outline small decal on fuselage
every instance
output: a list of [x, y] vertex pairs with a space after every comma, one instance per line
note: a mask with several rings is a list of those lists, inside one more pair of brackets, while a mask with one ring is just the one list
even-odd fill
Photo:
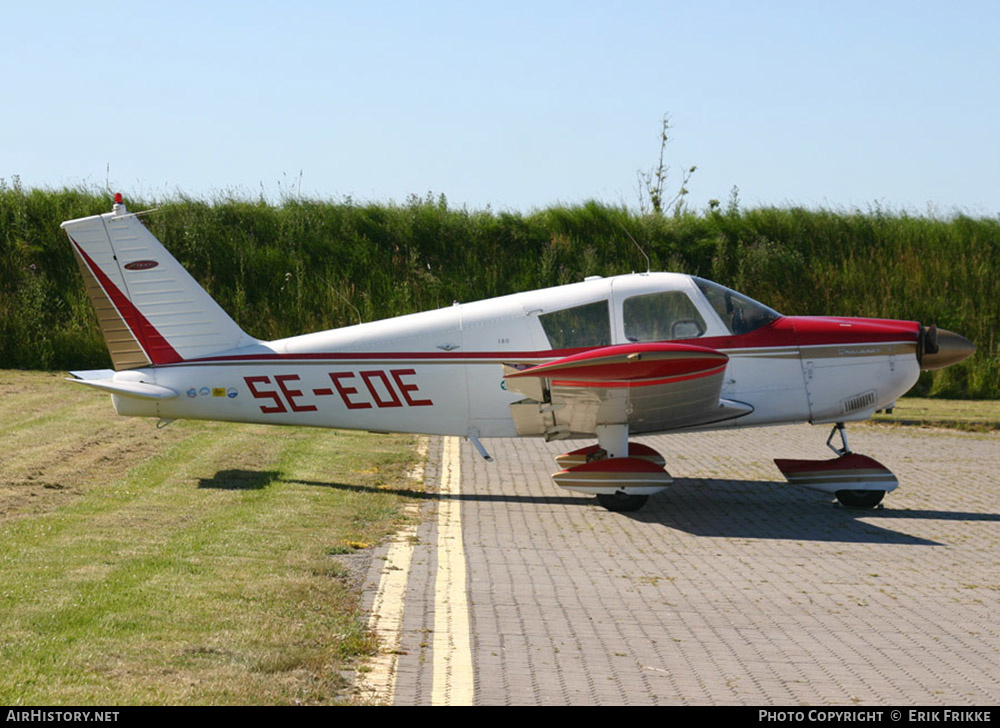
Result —
[[159, 265], [158, 261], [152, 260], [141, 260], [131, 262], [124, 265], [124, 268], [131, 271], [146, 270], [157, 267]]

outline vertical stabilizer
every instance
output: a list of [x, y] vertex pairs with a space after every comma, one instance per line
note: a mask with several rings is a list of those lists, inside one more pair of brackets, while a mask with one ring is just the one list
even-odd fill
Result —
[[174, 363], [219, 353], [257, 342], [233, 321], [133, 214], [127, 213], [117, 194], [113, 212], [61, 223], [69, 237], [116, 370]]

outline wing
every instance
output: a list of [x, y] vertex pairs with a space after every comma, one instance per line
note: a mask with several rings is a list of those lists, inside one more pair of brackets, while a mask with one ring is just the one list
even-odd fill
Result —
[[707, 424], [737, 417], [754, 411], [750, 405], [726, 400], [719, 397], [729, 356], [717, 350], [693, 345], [672, 343], [649, 343], [604, 347], [527, 368], [514, 364], [505, 364], [505, 378], [508, 390], [524, 394], [526, 398], [510, 405], [519, 435], [540, 435], [549, 440], [593, 436], [598, 425], [627, 424], [633, 434], [657, 432]]

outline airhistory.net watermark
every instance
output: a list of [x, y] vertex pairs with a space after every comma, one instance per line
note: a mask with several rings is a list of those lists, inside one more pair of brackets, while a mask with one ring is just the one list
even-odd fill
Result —
[[6, 712], [5, 721], [10, 722], [65, 722], [69, 723], [90, 722], [117, 722], [119, 711], [70, 711], [31, 709], [8, 709]]

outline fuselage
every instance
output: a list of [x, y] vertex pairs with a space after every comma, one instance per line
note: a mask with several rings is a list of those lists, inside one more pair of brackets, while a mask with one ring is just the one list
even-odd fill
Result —
[[752, 426], [797, 422], [837, 422], [865, 419], [910, 389], [918, 378], [920, 327], [916, 322], [870, 319], [783, 316], [721, 286], [682, 274], [650, 273], [600, 278], [312, 334], [250, 345], [204, 358], [116, 373], [115, 381], [149, 381], [177, 392], [177, 397], [154, 400], [113, 395], [118, 413], [174, 419], [207, 419], [414, 433], [500, 437], [523, 435], [510, 408], [523, 395], [507, 390], [503, 367], [535, 365], [598, 347], [652, 341], [675, 341], [717, 350], [728, 356], [721, 397], [750, 406], [751, 412], [710, 427]]

